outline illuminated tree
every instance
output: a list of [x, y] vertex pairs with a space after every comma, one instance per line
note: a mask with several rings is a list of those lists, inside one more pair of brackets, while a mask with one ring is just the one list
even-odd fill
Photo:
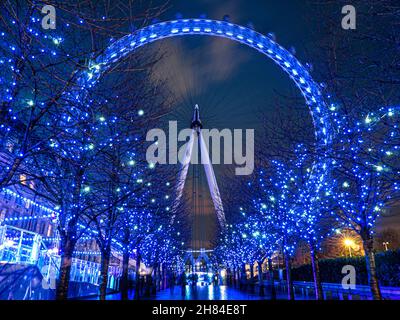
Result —
[[328, 182], [323, 185], [313, 182], [313, 155], [303, 144], [298, 144], [294, 151], [286, 153], [292, 155], [279, 160], [269, 160], [265, 159], [260, 161], [264, 169], [257, 171], [256, 175], [252, 180], [247, 182], [247, 187], [240, 189], [240, 200], [246, 205], [241, 207], [241, 219], [234, 224], [246, 239], [242, 241], [243, 251], [249, 256], [263, 260], [267, 257], [271, 257], [273, 253], [282, 250], [286, 264], [289, 299], [293, 298], [290, 273], [292, 256], [300, 239], [306, 241], [310, 247], [317, 298], [322, 299], [322, 288], [319, 275], [317, 250], [321, 242], [329, 233], [333, 227], [329, 213], [328, 206], [331, 195]]
[[[400, 82], [398, 70], [399, 60], [399, 34], [395, 26], [398, 22], [399, 4], [389, 0], [381, 0], [378, 7], [374, 1], [356, 1], [352, 3], [357, 9], [357, 16], [363, 19], [357, 19], [357, 29], [363, 32], [350, 32], [337, 28], [337, 16], [332, 7], [338, 5], [328, 1], [322, 5], [316, 2], [313, 8], [318, 13], [313, 16], [323, 23], [315, 31], [314, 37], [318, 38], [317, 45], [311, 48], [315, 73], [324, 83], [327, 90], [335, 101], [331, 107], [338, 110], [338, 116], [344, 119], [338, 119], [335, 147], [336, 156], [332, 154], [332, 159], [336, 160], [335, 179], [332, 183], [335, 187], [334, 193], [338, 207], [334, 214], [345, 226], [356, 230], [363, 240], [367, 266], [373, 298], [380, 300], [381, 296], [376, 276], [373, 249], [373, 231], [377, 217], [394, 202], [396, 187], [394, 179], [398, 178], [398, 161], [396, 165], [396, 148], [399, 144], [395, 116], [395, 108], [391, 111], [387, 108], [379, 110], [382, 106], [398, 106], [398, 94]], [[389, 116], [389, 112], [393, 112], [393, 116]]]
[[[117, 102], [132, 110], [118, 115], [135, 128], [132, 133], [144, 132], [153, 123], [143, 119], [144, 109], [150, 106], [148, 112], [164, 105], [157, 90], [156, 84], [148, 86], [150, 82], [144, 80], [148, 73], [139, 71], [149, 69], [156, 59], [154, 53], [141, 55], [142, 62], [131, 57], [120, 63], [136, 80], [129, 83], [132, 77], [118, 77], [118, 66], [104, 73], [103, 77], [116, 87], [100, 85], [95, 88], [86, 84], [101, 65], [92, 62], [92, 58], [102, 52], [113, 38], [132, 31], [129, 26], [155, 16], [160, 12], [152, 7], [143, 14], [133, 15], [121, 9], [119, 0], [106, 7], [95, 1], [89, 1], [84, 4], [74, 0], [64, 4], [54, 3], [57, 13], [57, 29], [44, 30], [41, 25], [42, 17], [40, 4], [28, 1], [2, 4], [2, 32], [0, 36], [2, 56], [0, 63], [1, 99], [1, 123], [2, 139], [9, 155], [2, 160], [0, 187], [15, 183], [16, 173], [24, 173], [27, 180], [35, 180], [35, 193], [52, 204], [58, 212], [57, 223], [60, 240], [61, 263], [56, 298], [64, 300], [67, 296], [71, 261], [76, 243], [83, 236], [93, 237], [97, 234], [92, 225], [100, 215], [93, 192], [100, 184], [95, 185], [96, 167], [110, 143], [132, 145], [138, 144], [138, 140], [118, 141], [118, 129], [109, 136], [102, 130], [103, 126], [113, 121], [112, 117], [108, 118], [105, 109], [113, 107], [112, 102]], [[110, 216], [117, 208], [117, 203], [106, 203]], [[110, 185], [119, 181], [109, 176]], [[159, 111], [163, 115], [166, 110], [162, 107]], [[113, 19], [115, 13], [120, 19]]]
[[18, 182], [18, 175], [27, 171], [34, 155], [40, 154], [45, 147], [49, 139], [59, 136], [65, 128], [53, 125], [49, 128], [49, 123], [56, 124], [62, 112], [65, 112], [66, 105], [63, 93], [74, 86], [75, 82], [74, 70], [82, 66], [81, 57], [92, 52], [90, 48], [76, 47], [70, 44], [79, 40], [79, 33], [60, 21], [56, 30], [49, 32], [41, 27], [42, 16], [40, 12], [41, 8], [38, 4], [6, 1], [1, 3], [2, 18], [0, 22], [0, 108], [0, 135], [2, 139], [2, 152], [8, 156], [1, 158], [0, 188]]
[[334, 172], [335, 182], [334, 197], [337, 207], [334, 213], [338, 220], [346, 227], [355, 231], [362, 239], [370, 285], [374, 299], [381, 299], [381, 294], [377, 277], [374, 252], [374, 229], [376, 222], [382, 211], [398, 201], [400, 188], [399, 178], [400, 174], [398, 153], [400, 144], [399, 119], [399, 108], [383, 108], [376, 112], [370, 112], [361, 119], [353, 122], [347, 117], [341, 123], [341, 134], [333, 156], [336, 162]]
[[323, 185], [319, 185], [313, 181], [312, 176], [313, 165], [312, 162], [312, 155], [304, 145], [298, 145], [294, 153], [297, 158], [293, 161], [294, 175], [291, 179], [295, 182], [297, 193], [297, 198], [295, 206], [295, 211], [298, 216], [300, 224], [300, 237], [306, 241], [309, 247], [316, 299], [323, 300], [323, 293], [319, 269], [318, 254], [320, 247], [323, 241], [335, 228], [335, 220], [330, 216], [329, 211], [332, 201], [332, 188], [330, 180], [330, 176], [326, 178]]

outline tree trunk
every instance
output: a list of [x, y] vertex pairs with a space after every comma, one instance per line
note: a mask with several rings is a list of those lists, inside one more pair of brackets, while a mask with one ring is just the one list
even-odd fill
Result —
[[238, 266], [236, 270], [236, 276], [238, 280], [238, 288], [240, 288], [241, 290], [242, 286], [242, 273], [240, 269], [240, 266]]
[[165, 288], [165, 265], [161, 263], [160, 266], [160, 277], [159, 284], [160, 282], [159, 289], [160, 290], [164, 290]]
[[151, 293], [155, 295], [159, 287], [159, 282], [160, 272], [159, 265], [160, 264], [156, 263], [153, 268], [153, 275], [151, 276], [153, 280], [152, 282]]
[[264, 296], [264, 289], [263, 280], [262, 265], [262, 261], [258, 261], [257, 264], [258, 272], [259, 290], [259, 294], [260, 296]]
[[157, 285], [157, 289], [158, 291], [162, 290], [162, 284], [163, 278], [161, 264], [160, 262], [158, 265], [158, 272]]
[[254, 291], [254, 285], [255, 287], [254, 280], [254, 265], [251, 261], [249, 264], [250, 268], [250, 289], [253, 294]]
[[61, 261], [59, 275], [57, 282], [56, 295], [56, 300], [66, 300], [68, 297], [68, 292], [70, 276], [72, 262], [72, 258], [75, 245], [75, 242], [68, 238], [61, 242]]
[[[68, 296], [68, 291], [70, 276], [72, 262], [72, 258], [76, 243], [77, 239], [76, 230], [76, 225], [78, 221], [79, 213], [78, 205], [80, 197], [80, 192], [82, 184], [83, 170], [79, 169], [76, 174], [74, 179], [75, 185], [73, 192], [72, 198], [74, 202], [75, 208], [71, 211], [72, 217], [66, 225], [67, 231], [62, 230], [61, 240], [61, 262], [59, 275], [58, 282], [56, 290], [56, 300], [66, 300]], [[67, 211], [63, 204], [63, 211]], [[58, 227], [64, 226], [63, 223]], [[65, 218], [65, 215], [62, 216]]]
[[121, 299], [124, 300], [128, 300], [129, 279], [129, 251], [124, 249], [122, 267], [121, 286]]
[[152, 274], [146, 274], [145, 279], [146, 279], [145, 284], [145, 297], [149, 298], [151, 295], [152, 290], [154, 283], [153, 279], [151, 275]]
[[247, 279], [246, 264], [244, 263], [242, 264], [241, 273], [241, 289], [247, 289]]
[[139, 299], [140, 285], [140, 271], [139, 273], [140, 268], [141, 258], [140, 254], [139, 249], [137, 249], [136, 264], [135, 269], [136, 267], [136, 271], [135, 292], [135, 299]]
[[162, 265], [163, 281], [163, 285], [162, 289], [164, 290], [168, 288], [167, 277], [168, 273], [168, 269], [169, 269], [166, 264], [164, 264]]
[[276, 300], [276, 290], [274, 281], [274, 277], [272, 265], [272, 259], [270, 258], [268, 258], [268, 268], [270, 281], [271, 289], [271, 300]]
[[257, 264], [258, 277], [258, 281], [261, 283], [263, 281], [262, 266], [262, 262], [260, 261], [258, 261]]
[[108, 270], [110, 262], [111, 249], [112, 248], [108, 247], [102, 252], [101, 259], [101, 264], [100, 269], [101, 267], [100, 280], [100, 300], [106, 300], [107, 289], [108, 281]]
[[294, 295], [292, 278], [291, 273], [291, 259], [286, 253], [284, 256], [285, 260], [286, 272], [286, 280], [288, 288], [288, 299], [290, 300], [294, 300]]
[[254, 277], [254, 264], [252, 263], [249, 264], [250, 268], [250, 277], [251, 283], [253, 283]]
[[11, 181], [22, 162], [22, 160], [20, 157], [16, 157], [18, 158], [15, 158], [12, 166], [3, 178], [1, 179], [0, 184], [0, 189], [7, 186], [7, 184]]
[[374, 300], [382, 300], [382, 297], [378, 280], [376, 272], [376, 268], [375, 257], [373, 246], [373, 238], [369, 234], [369, 232], [365, 232], [363, 239], [363, 246], [365, 253], [366, 264], [368, 276], [369, 285], [371, 290], [372, 296]]
[[314, 244], [310, 242], [309, 247], [310, 245], [310, 253], [312, 268], [314, 284], [316, 300], [324, 300], [323, 293], [322, 285], [320, 277], [320, 273], [318, 257], [318, 253], [316, 252]]
[[164, 290], [168, 288], [167, 279], [168, 272], [168, 268], [166, 264], [162, 264], [162, 270], [163, 278], [163, 282], [162, 289]]

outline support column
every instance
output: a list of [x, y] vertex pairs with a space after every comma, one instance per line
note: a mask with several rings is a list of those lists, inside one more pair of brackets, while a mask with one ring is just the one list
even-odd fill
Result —
[[269, 278], [271, 289], [271, 300], [276, 300], [276, 291], [274, 277], [272, 263], [272, 258], [269, 257], [268, 260], [268, 264]]
[[258, 261], [257, 263], [258, 273], [259, 291], [260, 296], [264, 296], [264, 285], [263, 280], [262, 265], [262, 261]]

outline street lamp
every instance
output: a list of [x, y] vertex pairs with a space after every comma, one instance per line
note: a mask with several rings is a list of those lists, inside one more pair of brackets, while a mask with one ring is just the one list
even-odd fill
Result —
[[388, 251], [388, 248], [389, 242], [385, 241], [387, 242], [383, 242], [383, 246], [385, 247], [385, 251]]
[[345, 238], [344, 241], [344, 245], [348, 248], [349, 252], [349, 256], [352, 257], [352, 254], [351, 249], [355, 244], [353, 239], [349, 238]]

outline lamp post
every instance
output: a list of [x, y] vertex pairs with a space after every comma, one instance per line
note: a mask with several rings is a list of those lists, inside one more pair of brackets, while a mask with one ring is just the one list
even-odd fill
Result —
[[352, 253], [351, 249], [355, 244], [353, 239], [347, 238], [345, 239], [344, 240], [344, 245], [348, 248], [349, 252], [350, 259], [352, 257]]

